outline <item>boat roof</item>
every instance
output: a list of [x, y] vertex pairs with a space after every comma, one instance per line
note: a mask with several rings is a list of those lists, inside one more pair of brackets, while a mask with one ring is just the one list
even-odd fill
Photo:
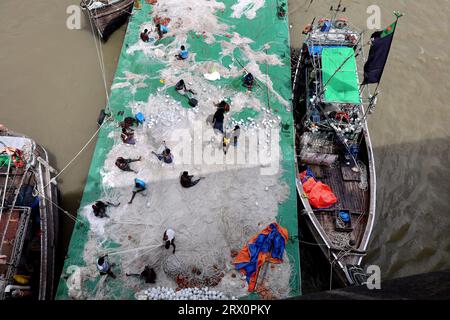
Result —
[[359, 92], [357, 69], [357, 66], [353, 48], [342, 46], [344, 47], [324, 47], [322, 50], [322, 74], [323, 82], [326, 86], [324, 96], [324, 102], [337, 103], [347, 103], [360, 104], [361, 100]]

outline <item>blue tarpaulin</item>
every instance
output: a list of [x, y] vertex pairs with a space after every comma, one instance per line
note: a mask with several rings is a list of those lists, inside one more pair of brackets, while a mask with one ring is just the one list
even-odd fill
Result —
[[286, 242], [288, 238], [288, 234], [286, 230], [275, 223], [272, 223], [257, 235], [250, 239], [248, 243], [241, 251], [234, 261], [236, 269], [245, 271], [247, 281], [249, 284], [249, 291], [252, 291], [256, 283], [259, 268], [261, 267], [264, 262], [279, 263], [281, 262]]

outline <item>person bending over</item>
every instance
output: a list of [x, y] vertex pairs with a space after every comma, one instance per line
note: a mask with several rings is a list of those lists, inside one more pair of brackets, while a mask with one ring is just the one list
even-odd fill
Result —
[[181, 48], [180, 52], [175, 56], [178, 60], [184, 60], [188, 58], [189, 54], [188, 49], [187, 51], [184, 45], [182, 45]]
[[171, 154], [171, 150], [168, 148], [167, 147], [165, 141], [163, 141], [163, 142], [157, 151], [157, 152], [152, 151], [152, 152], [158, 159], [159, 160], [164, 162], [165, 163], [169, 164], [173, 162], [173, 155]]
[[137, 171], [130, 168], [130, 163], [140, 161], [141, 159], [141, 157], [140, 157], [136, 159], [132, 159], [128, 158], [126, 159], [122, 157], [118, 157], [116, 160], [115, 165], [120, 169], [123, 171], [132, 172], [137, 173]]
[[198, 179], [194, 180], [193, 179], [194, 176], [188, 174], [188, 171], [184, 171], [181, 175], [180, 180], [180, 184], [185, 188], [189, 188], [194, 186], [201, 180], [205, 178], [203, 177], [199, 177]]
[[134, 181], [135, 181], [135, 184], [132, 193], [132, 197], [128, 203], [131, 204], [133, 201], [137, 193], [139, 193], [144, 191], [148, 188], [146, 188], [146, 184], [145, 182], [141, 180], [136, 178]]

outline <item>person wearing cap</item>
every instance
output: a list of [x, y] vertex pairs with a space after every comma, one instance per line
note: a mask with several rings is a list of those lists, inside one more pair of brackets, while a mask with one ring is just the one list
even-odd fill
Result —
[[135, 184], [132, 193], [132, 197], [128, 203], [131, 204], [133, 201], [137, 193], [139, 193], [144, 191], [148, 188], [146, 188], [146, 184], [144, 181], [137, 178], [133, 181], [135, 181]]
[[193, 181], [193, 175], [189, 175], [188, 172], [189, 171], [185, 171], [181, 174], [180, 179], [180, 184], [185, 188], [189, 188], [195, 186], [203, 177], [198, 178], [198, 179]]
[[174, 243], [175, 235], [175, 231], [169, 228], [164, 232], [163, 239], [164, 243], [165, 241], [165, 248], [168, 249], [171, 247], [169, 246], [173, 246], [173, 254], [175, 254], [176, 247]]

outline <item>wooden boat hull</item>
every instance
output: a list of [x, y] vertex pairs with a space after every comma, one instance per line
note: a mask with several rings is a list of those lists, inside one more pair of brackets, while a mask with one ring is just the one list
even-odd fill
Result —
[[99, 8], [93, 9], [89, 9], [84, 0], [82, 1], [81, 6], [83, 10], [87, 13], [88, 17], [95, 28], [99, 35], [102, 40], [106, 41], [112, 33], [127, 21], [129, 16], [131, 15], [134, 4], [134, 0], [123, 0], [115, 3], [103, 6]]
[[[346, 205], [352, 207], [358, 208], [364, 212], [364, 223], [362, 229], [355, 232], [358, 233], [358, 246], [351, 252], [342, 257], [342, 250], [338, 250], [330, 240], [329, 233], [329, 228], [325, 228], [332, 222], [324, 223], [323, 219], [331, 219], [326, 215], [322, 215], [312, 208], [304, 191], [302, 183], [299, 177], [299, 164], [297, 158], [296, 175], [296, 181], [297, 191], [303, 207], [301, 218], [306, 218], [308, 227], [321, 249], [326, 258], [332, 264], [334, 276], [344, 285], [353, 285], [359, 283], [349, 270], [350, 265], [352, 269], [362, 268], [362, 260], [367, 250], [375, 219], [376, 195], [376, 181], [375, 166], [372, 147], [367, 123], [364, 120], [363, 127], [361, 147], [360, 153], [367, 170], [368, 189], [367, 193], [352, 201], [347, 201]], [[304, 93], [305, 89], [301, 80], [301, 70], [302, 68], [300, 58], [295, 67], [295, 72], [293, 84], [293, 99], [295, 108], [297, 102], [306, 97], [301, 97]], [[356, 184], [352, 185], [348, 184], [344, 185], [330, 179], [323, 178], [324, 182], [332, 186], [332, 189], [343, 195], [352, 192], [358, 192]], [[332, 168], [325, 176], [333, 176]], [[363, 203], [357, 203], [358, 198], [363, 198]], [[296, 148], [299, 148], [299, 141], [295, 141]], [[298, 155], [301, 151], [297, 150]]]
[[[5, 276], [5, 282], [1, 283], [0, 300], [12, 298], [5, 289], [12, 284], [12, 277], [25, 271], [21, 261], [34, 261], [33, 265], [39, 262], [38, 274], [34, 271], [31, 275], [31, 289], [24, 289], [25, 296], [32, 292], [29, 296], [36, 299], [43, 300], [53, 299], [56, 287], [55, 278], [55, 267], [59, 225], [57, 198], [57, 183], [50, 181], [56, 172], [49, 166], [47, 151], [28, 137], [10, 131], [6, 133], [0, 133], [0, 141], [13, 141], [22, 139], [32, 144], [33, 155], [23, 169], [11, 168], [14, 176], [25, 177], [21, 179], [13, 179], [9, 178], [8, 170], [2, 167], [1, 176], [1, 183], [3, 187], [7, 182], [6, 194], [0, 222], [0, 232], [2, 236], [2, 254], [6, 254], [8, 265], [0, 266]], [[33, 196], [39, 197], [39, 205], [35, 210], [31, 204], [24, 200], [27, 197], [25, 191], [28, 188], [39, 191], [38, 195], [33, 190]], [[24, 190], [21, 201], [15, 200], [11, 190]], [[39, 218], [39, 224], [32, 221], [36, 214]], [[39, 228], [39, 238], [35, 233], [34, 228]], [[35, 260], [38, 253], [39, 261]], [[12, 243], [9, 247], [4, 245]], [[31, 236], [30, 240], [24, 240]]]

